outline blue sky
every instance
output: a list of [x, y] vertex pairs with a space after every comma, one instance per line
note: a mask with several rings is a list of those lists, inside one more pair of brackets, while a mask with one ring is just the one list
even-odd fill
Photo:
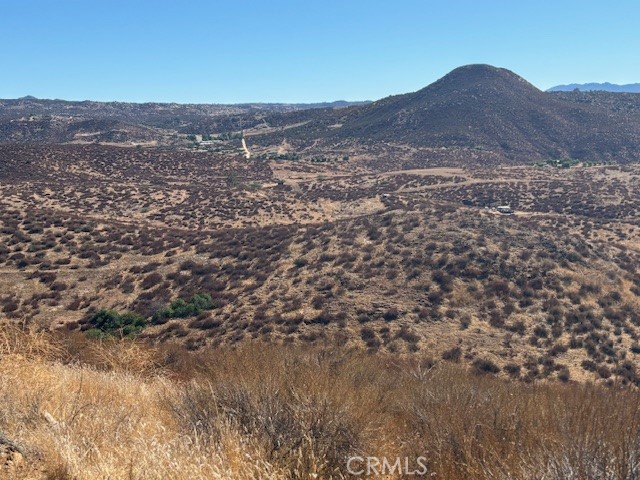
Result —
[[74, 100], [165, 101], [215, 103], [260, 102], [302, 102], [371, 99], [417, 90], [443, 76], [457, 66], [473, 63], [487, 63], [513, 70], [543, 90], [560, 83], [607, 81], [615, 83], [640, 83], [640, 3], [636, 0], [599, 1], [459, 0], [397, 0], [384, 2], [352, 0], [188, 1], [140, 1], [0, 0], [0, 98], [14, 98], [26, 95]]

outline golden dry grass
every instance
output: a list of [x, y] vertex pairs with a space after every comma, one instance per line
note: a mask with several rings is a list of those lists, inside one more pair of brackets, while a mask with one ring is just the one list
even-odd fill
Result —
[[[225, 432], [216, 446], [206, 446], [188, 433], [178, 429], [172, 413], [166, 403], [180, 397], [181, 386], [162, 376], [145, 375], [131, 372], [123, 360], [117, 363], [109, 360], [109, 368], [103, 371], [104, 359], [114, 358], [118, 353], [128, 351], [121, 345], [103, 345], [101, 352], [95, 356], [98, 365], [64, 364], [52, 360], [63, 350], [61, 345], [47, 349], [41, 336], [30, 333], [20, 335], [14, 328], [3, 331], [4, 348], [0, 363], [0, 396], [3, 406], [0, 416], [0, 430], [24, 447], [26, 461], [22, 466], [2, 472], [14, 478], [99, 479], [145, 479], [254, 478], [258, 474], [267, 474], [273, 469], [260, 458], [260, 451], [231, 429], [220, 425]], [[35, 358], [28, 339], [33, 339], [35, 346], [45, 355]]]
[[347, 478], [346, 460], [351, 456], [415, 459], [423, 455], [436, 479], [636, 479], [640, 468], [640, 394], [629, 387], [604, 387], [587, 384], [531, 385], [474, 374], [453, 363], [435, 364], [415, 358], [402, 361], [335, 348], [306, 349], [249, 343], [238, 349], [222, 349], [194, 354], [164, 347], [160, 350], [132, 342], [91, 342], [78, 337], [71, 340], [5, 326], [0, 331], [0, 433], [20, 446], [25, 461], [1, 467], [0, 478], [31, 479], [79, 479]]

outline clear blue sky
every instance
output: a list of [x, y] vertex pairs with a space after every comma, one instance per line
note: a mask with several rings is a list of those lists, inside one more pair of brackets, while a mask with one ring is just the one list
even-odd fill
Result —
[[543, 89], [562, 83], [602, 81], [617, 83], [640, 83], [640, 2], [636, 0], [597, 1], [463, 0], [358, 0], [140, 1], [0, 0], [0, 99], [29, 95], [76, 100], [165, 101], [219, 103], [256, 102], [302, 102], [371, 99], [417, 90], [462, 64], [483, 63], [509, 68]]

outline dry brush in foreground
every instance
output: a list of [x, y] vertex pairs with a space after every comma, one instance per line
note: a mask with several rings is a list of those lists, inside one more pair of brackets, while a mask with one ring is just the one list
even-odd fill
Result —
[[400, 458], [427, 457], [429, 473], [443, 479], [636, 479], [640, 470], [640, 395], [634, 388], [585, 384], [523, 384], [476, 373], [446, 361], [434, 365], [428, 358], [404, 360], [331, 347], [301, 348], [249, 343], [235, 349], [227, 348], [193, 353], [166, 346], [158, 350], [130, 341], [90, 341], [79, 336], [63, 338], [4, 326], [0, 331], [0, 431], [1, 478], [77, 479], [348, 478], [347, 460], [350, 456]]

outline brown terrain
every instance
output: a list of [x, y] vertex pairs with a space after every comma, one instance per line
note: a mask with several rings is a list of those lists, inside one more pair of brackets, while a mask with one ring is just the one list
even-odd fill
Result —
[[[224, 157], [213, 153], [96, 146], [2, 146], [0, 258], [3, 316], [55, 329], [87, 329], [92, 313], [104, 308], [134, 312], [150, 320], [141, 337], [183, 342], [191, 349], [258, 339], [270, 342], [301, 344], [335, 341], [373, 351], [451, 357], [466, 364], [488, 359], [509, 375], [529, 381], [544, 378], [608, 379], [640, 353], [638, 245], [640, 168], [633, 165], [574, 166], [570, 168], [511, 166], [498, 169], [457, 167], [375, 172], [362, 160], [315, 163]], [[191, 318], [151, 320], [152, 315], [177, 298], [187, 299], [200, 292], [213, 296], [214, 307]], [[516, 213], [501, 216], [492, 207], [509, 204]]]
[[[184, 451], [167, 442], [167, 467], [137, 465], [127, 477], [124, 470], [105, 471], [129, 457], [119, 450], [104, 471], [92, 470], [74, 443], [91, 436], [92, 423], [61, 406], [71, 401], [58, 391], [33, 419], [20, 406], [28, 399], [4, 392], [19, 417], [38, 423], [46, 412], [71, 430], [76, 417], [81, 431], [68, 432], [69, 452], [46, 451], [49, 436], [0, 414], [0, 451], [15, 476], [22, 457], [45, 456], [47, 465], [26, 462], [32, 478], [284, 478], [343, 478], [346, 453], [404, 456], [429, 450], [436, 478], [634, 478], [623, 471], [638, 451], [622, 445], [624, 436], [637, 434], [640, 375], [640, 111], [635, 94], [543, 93], [509, 71], [484, 65], [460, 68], [421, 91], [361, 105], [199, 107], [21, 100], [0, 102], [0, 310], [6, 359], [3, 381], [10, 386], [23, 358], [41, 379], [62, 376], [70, 391], [83, 391], [80, 369], [111, 392], [95, 390], [94, 395], [116, 395], [134, 411], [135, 388], [142, 388], [161, 424], [144, 423], [163, 442], [194, 441], [193, 454], [216, 459], [221, 471], [196, 471], [197, 456], [171, 470]], [[579, 437], [594, 426], [572, 415], [578, 411], [602, 421], [607, 402], [625, 401], [617, 417], [624, 435], [578, 452], [556, 424], [561, 416]], [[494, 429], [471, 432], [453, 420], [462, 414], [471, 425], [488, 421], [495, 400]], [[254, 423], [282, 409], [295, 405], [278, 426]], [[567, 449], [556, 457], [545, 450], [542, 439]], [[352, 406], [357, 389], [367, 391], [366, 405]], [[390, 399], [383, 392], [408, 385], [404, 394]], [[541, 420], [536, 434], [514, 433]], [[296, 444], [281, 435], [307, 436], [309, 443]], [[140, 387], [117, 388], [139, 374]], [[508, 397], [515, 395], [526, 413], [514, 410]], [[331, 430], [332, 422], [346, 422], [351, 430]], [[37, 454], [11, 440], [21, 435]], [[238, 459], [251, 457], [251, 468], [238, 468]], [[157, 448], [142, 440], [131, 451]], [[322, 420], [308, 416], [329, 404]], [[544, 405], [565, 405], [551, 415]], [[511, 206], [512, 214], [498, 213], [499, 205]], [[469, 384], [484, 400], [470, 398]], [[261, 390], [261, 374], [271, 378]]]

